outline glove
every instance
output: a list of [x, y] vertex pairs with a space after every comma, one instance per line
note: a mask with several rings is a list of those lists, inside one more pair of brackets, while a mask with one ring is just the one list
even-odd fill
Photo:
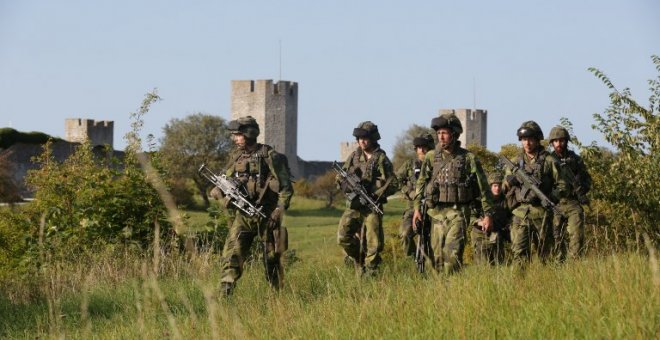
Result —
[[267, 223], [268, 225], [269, 230], [273, 230], [279, 228], [281, 224], [282, 217], [284, 212], [284, 208], [283, 206], [279, 206], [273, 210], [271, 214]]
[[510, 175], [506, 177], [506, 180], [510, 187], [511, 186], [516, 186], [520, 184], [521, 184], [518, 180], [516, 176], [514, 175]]

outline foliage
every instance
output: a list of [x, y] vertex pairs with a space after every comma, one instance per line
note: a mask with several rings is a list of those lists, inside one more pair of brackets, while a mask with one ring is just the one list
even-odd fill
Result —
[[393, 149], [392, 162], [395, 170], [402, 166], [407, 160], [416, 158], [414, 147], [412, 143], [414, 138], [424, 134], [431, 134], [437, 143], [437, 137], [435, 133], [432, 129], [413, 124], [399, 136], [398, 136]]
[[499, 160], [498, 155], [490, 151], [486, 148], [480, 145], [472, 144], [468, 145], [467, 149], [474, 154], [475, 154], [480, 161], [484, 171], [488, 174], [492, 173], [492, 172], [496, 171]]
[[0, 128], [0, 149], [7, 148], [11, 146], [16, 143], [43, 144], [49, 140], [59, 140], [58, 138], [54, 138], [44, 133], [40, 132], [20, 132], [12, 128]]
[[639, 247], [640, 233], [647, 233], [656, 244], [660, 241], [660, 231], [657, 227], [657, 222], [660, 218], [660, 164], [658, 145], [660, 144], [660, 120], [657, 115], [660, 110], [660, 57], [652, 55], [652, 59], [659, 74], [657, 78], [648, 81], [650, 94], [648, 107], [644, 107], [634, 99], [629, 88], [618, 90], [607, 76], [596, 68], [588, 69], [610, 89], [610, 105], [603, 114], [594, 114], [595, 123], [592, 127], [602, 133], [606, 141], [615, 147], [616, 152], [612, 155], [603, 154], [602, 149], [594, 145], [585, 149], [582, 154], [594, 177], [594, 185], [592, 196], [607, 203], [612, 213], [611, 221], [624, 238], [635, 241]]
[[325, 203], [325, 207], [328, 208], [332, 207], [335, 202], [341, 197], [341, 191], [337, 187], [335, 180], [335, 173], [332, 169], [324, 174], [318, 177], [314, 180], [313, 187], [314, 192], [316, 197], [324, 201]]
[[178, 204], [184, 203], [190, 204], [192, 195], [188, 193], [187, 180], [191, 180], [208, 208], [209, 202], [207, 192], [210, 187], [209, 182], [198, 174], [198, 168], [205, 163], [209, 168], [220, 171], [227, 159], [231, 145], [230, 134], [227, 129], [225, 120], [221, 117], [197, 113], [181, 119], [172, 119], [163, 129], [164, 135], [161, 141], [160, 151], [171, 189]]
[[293, 182], [293, 188], [296, 196], [298, 196], [308, 198], [313, 198], [314, 196], [313, 183], [308, 180], [304, 178], [300, 178]]

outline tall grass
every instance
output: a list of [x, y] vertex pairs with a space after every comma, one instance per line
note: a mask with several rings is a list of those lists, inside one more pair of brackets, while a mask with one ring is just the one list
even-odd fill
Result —
[[[291, 247], [299, 260], [287, 265], [285, 287], [278, 292], [268, 289], [260, 262], [250, 263], [233, 296], [227, 300], [219, 295], [218, 284], [220, 271], [218, 254], [208, 253], [162, 255], [158, 270], [154, 272], [149, 257], [127, 251], [108, 251], [73, 264], [49, 264], [40, 283], [47, 295], [25, 302], [12, 301], [5, 293], [0, 298], [0, 336], [14, 338], [64, 337], [71, 338], [261, 338], [445, 338], [503, 337], [526, 338], [657, 338], [660, 327], [660, 284], [656, 259], [636, 254], [617, 254], [606, 257], [593, 257], [560, 266], [532, 265], [523, 277], [506, 267], [497, 268], [469, 266], [457, 276], [445, 277], [431, 273], [420, 277], [411, 260], [399, 257], [394, 248], [390, 249], [380, 277], [369, 279], [357, 277], [353, 269], [343, 266], [340, 248], [336, 244], [336, 223], [341, 213], [340, 209], [323, 209], [320, 202], [297, 199], [285, 221], [290, 230]], [[384, 224], [392, 224], [398, 219], [402, 205], [394, 202]]]

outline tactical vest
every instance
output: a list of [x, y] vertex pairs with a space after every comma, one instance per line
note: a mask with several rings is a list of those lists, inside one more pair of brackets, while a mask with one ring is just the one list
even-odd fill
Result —
[[433, 163], [433, 173], [430, 185], [432, 185], [432, 195], [435, 201], [443, 203], [469, 203], [476, 197], [473, 183], [476, 181], [471, 171], [471, 167], [467, 159], [467, 150], [458, 147], [458, 151], [451, 157], [443, 157], [443, 151], [439, 150], [435, 151]]
[[357, 177], [361, 179], [361, 183], [367, 191], [372, 193], [377, 189], [377, 185], [376, 181], [379, 175], [377, 167], [381, 156], [386, 153], [380, 149], [375, 150], [371, 158], [365, 161], [360, 160], [364, 152], [359, 147], [353, 154], [351, 158], [351, 163], [348, 168], [349, 172], [354, 173]]
[[279, 188], [279, 183], [276, 177], [272, 175], [269, 166], [273, 164], [270, 154], [272, 147], [262, 144], [258, 144], [255, 152], [244, 152], [239, 150], [234, 156], [234, 159], [228, 168], [228, 172], [242, 184], [248, 195], [248, 199], [253, 202], [260, 204], [274, 200], [277, 201]]
[[[518, 167], [523, 170], [526, 174], [539, 180], [541, 184], [539, 188], [545, 195], [549, 195], [552, 189], [551, 183], [544, 179], [543, 176], [546, 171], [545, 165], [547, 157], [551, 157], [549, 153], [544, 149], [538, 152], [534, 165], [527, 162], [525, 162], [525, 155], [521, 153], [518, 157]], [[540, 200], [536, 196], [531, 189], [525, 188], [521, 185], [517, 186], [511, 191], [514, 195], [515, 200], [512, 205], [516, 205], [519, 203], [527, 203], [536, 205], [540, 204]]]

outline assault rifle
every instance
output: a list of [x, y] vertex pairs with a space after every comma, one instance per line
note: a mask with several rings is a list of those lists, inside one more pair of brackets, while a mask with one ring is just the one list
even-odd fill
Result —
[[554, 202], [551, 201], [539, 188], [541, 182], [537, 178], [529, 176], [524, 170], [519, 167], [515, 165], [507, 158], [501, 155], [499, 157], [502, 164], [511, 171], [511, 172], [521, 184], [523, 190], [531, 190], [537, 198], [541, 201], [541, 205], [546, 209], [551, 209], [554, 213], [559, 213]]
[[427, 218], [427, 214], [426, 199], [422, 199], [421, 204], [421, 221], [413, 221], [416, 225], [416, 231], [419, 235], [417, 242], [416, 250], [415, 255], [415, 260], [417, 267], [418, 273], [425, 273], [425, 265], [427, 257], [430, 257], [430, 231], [428, 227]]
[[577, 199], [580, 204], [587, 205], [589, 204], [589, 199], [582, 190], [580, 180], [579, 182], [578, 176], [574, 173], [570, 167], [566, 162], [560, 161], [561, 168], [566, 175], [573, 189], [573, 193]]
[[379, 208], [378, 204], [374, 201], [361, 184], [359, 178], [354, 174], [350, 174], [343, 170], [336, 161], [333, 164], [333, 169], [342, 177], [342, 181], [344, 181], [350, 189], [350, 193], [346, 193], [347, 200], [352, 201], [357, 198], [363, 206], [367, 206], [374, 212], [380, 215], [383, 215], [383, 211]]
[[202, 164], [198, 171], [201, 176], [205, 178], [214, 185], [221, 190], [224, 195], [229, 199], [229, 202], [242, 212], [251, 217], [257, 215], [263, 218], [268, 218], [262, 211], [262, 207], [257, 207], [247, 199], [248, 195], [243, 186], [232, 178], [228, 178], [225, 174], [217, 175], [204, 164]]

